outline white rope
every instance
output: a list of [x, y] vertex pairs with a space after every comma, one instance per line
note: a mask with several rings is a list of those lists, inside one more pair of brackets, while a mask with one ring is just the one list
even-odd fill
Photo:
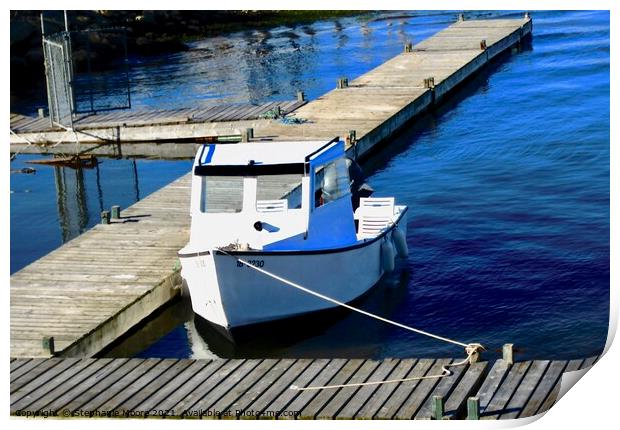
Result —
[[35, 144], [28, 139], [21, 135], [16, 133], [16, 132], [11, 129], [10, 128], [10, 133], [23, 140], [28, 144], [26, 145], [33, 145]]
[[296, 390], [315, 390], [327, 388], [336, 388], [366, 385], [372, 385], [395, 382], [401, 382], [411, 380], [438, 378], [448, 376], [452, 374], [448, 368], [465, 364], [472, 359], [474, 355], [485, 348], [480, 343], [465, 343], [437, 335], [405, 325], [369, 312], [355, 307], [304, 287], [249, 263], [232, 255], [221, 248], [217, 248], [218, 251], [233, 258], [244, 265], [268, 276], [292, 287], [335, 304], [375, 319], [401, 328], [439, 340], [464, 347], [467, 356], [463, 361], [456, 363], [442, 366], [442, 375], [436, 375], [387, 381], [381, 381], [365, 383], [336, 385], [332, 386], [308, 387], [298, 387], [293, 384], [290, 388]]
[[316, 386], [299, 387], [295, 385], [292, 385], [288, 388], [298, 391], [306, 391], [326, 389], [332, 389], [348, 387], [354, 387], [378, 385], [385, 384], [407, 382], [419, 380], [433, 379], [446, 377], [452, 375], [452, 371], [447, 368], [460, 366], [465, 364], [471, 359], [469, 354], [465, 359], [459, 362], [455, 363], [442, 365], [442, 374], [413, 377], [388, 380], [357, 383], [338, 384], [334, 385]]

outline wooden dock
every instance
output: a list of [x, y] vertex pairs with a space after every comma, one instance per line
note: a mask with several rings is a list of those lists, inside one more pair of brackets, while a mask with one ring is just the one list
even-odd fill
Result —
[[454, 361], [450, 359], [387, 359], [379, 361], [358, 359], [175, 360], [169, 359], [10, 359], [10, 411], [13, 416], [104, 417], [196, 418], [209, 419], [432, 419], [507, 419], [528, 417], [547, 411], [557, 398], [563, 373], [592, 366], [597, 356], [585, 360], [559, 361], [525, 361], [510, 365], [502, 359], [493, 363], [481, 362], [454, 368], [451, 376], [439, 379], [429, 379], [387, 384], [304, 391], [296, 391], [289, 387], [294, 384], [301, 387], [368, 382], [441, 374], [441, 365]]
[[189, 232], [189, 201], [190, 191], [189, 174], [185, 176], [121, 212], [121, 219], [111, 221], [109, 225], [98, 225], [12, 275], [10, 286], [10, 325], [11, 355], [18, 357], [50, 357], [50, 349], [43, 349], [43, 338], [53, 337], [55, 353], [61, 356], [92, 356], [170, 300], [177, 292], [173, 287], [180, 283], [176, 252], [187, 243]]
[[[187, 242], [189, 222], [189, 174], [122, 212], [122, 219], [107, 225], [99, 225], [11, 276], [11, 356], [16, 357], [92, 357], [171, 299], [176, 293], [174, 286], [180, 282], [176, 252]], [[392, 135], [410, 120], [440, 101], [452, 90], [499, 54], [511, 48], [532, 31], [531, 18], [512, 20], [460, 21], [369, 72], [309, 103], [289, 102], [287, 117], [308, 121], [300, 124], [285, 124], [275, 119], [247, 119], [261, 110], [267, 112], [273, 109], [271, 105], [261, 106], [256, 112], [232, 107], [176, 124], [168, 124], [169, 113], [154, 112], [131, 124], [121, 123], [114, 116], [128, 113], [114, 113], [83, 120], [89, 125], [76, 131], [83, 147], [88, 148], [88, 137], [94, 152], [105, 151], [115, 154], [154, 155], [170, 144], [175, 156], [194, 154], [195, 143], [163, 143], [168, 139], [198, 138], [208, 136], [227, 136], [251, 126], [255, 132], [252, 140], [325, 139], [355, 131], [355, 139], [349, 140], [349, 152], [361, 156]], [[11, 149], [42, 151], [38, 145], [23, 145], [25, 137], [34, 142], [55, 142], [43, 150], [72, 153], [76, 143], [56, 144], [72, 134], [62, 130], [27, 131], [34, 125], [16, 117], [14, 124], [20, 134], [11, 136]], [[179, 118], [187, 117], [188, 111], [178, 110]], [[145, 139], [152, 140], [156, 143], [135, 143]], [[238, 121], [218, 122], [240, 117]]]
[[[81, 150], [103, 155], [183, 157], [192, 157], [196, 147], [190, 142], [200, 139], [219, 137], [241, 136], [251, 127], [254, 140], [319, 140], [348, 135], [354, 130], [357, 155], [362, 155], [392, 135], [408, 122], [439, 103], [458, 86], [503, 52], [516, 45], [532, 32], [532, 20], [527, 16], [520, 19], [458, 21], [428, 39], [406, 48], [404, 52], [356, 79], [352, 77], [340, 83], [338, 88], [308, 103], [297, 101], [273, 103], [256, 107], [242, 106], [227, 106], [206, 111], [182, 109], [176, 111], [120, 112], [92, 116], [78, 119], [74, 128], [75, 134], [61, 129], [50, 129], [48, 120], [13, 115], [11, 119], [11, 151], [29, 152], [68, 153], [75, 152], [75, 139], [79, 141]], [[288, 122], [284, 124], [281, 119], [263, 119], [259, 112], [265, 113], [279, 105]], [[303, 123], [290, 123], [292, 118]]]

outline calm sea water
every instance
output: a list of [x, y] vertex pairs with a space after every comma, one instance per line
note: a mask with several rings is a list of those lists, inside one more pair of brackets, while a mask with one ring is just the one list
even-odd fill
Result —
[[[418, 328], [466, 342], [482, 342], [493, 352], [509, 341], [518, 347], [518, 357], [572, 358], [597, 354], [605, 345], [609, 313], [609, 103], [609, 13], [592, 11], [566, 12], [534, 12], [534, 35], [531, 43], [507, 55], [465, 85], [446, 105], [421, 119], [392, 141], [365, 168], [377, 195], [393, 195], [411, 208], [407, 235], [411, 255], [398, 272], [387, 277], [359, 303], [361, 307]], [[188, 52], [154, 58], [132, 58], [133, 104], [140, 107], [172, 108], [226, 102], [255, 102], [291, 98], [299, 88], [312, 99], [331, 89], [339, 76], [355, 77], [400, 52], [406, 40], [422, 40], [455, 21], [455, 12], [391, 12], [263, 31], [252, 31], [194, 42]], [[11, 271], [16, 271], [98, 222], [100, 210], [116, 203], [125, 207], [188, 171], [190, 161], [106, 160], [97, 169], [80, 171], [39, 166], [36, 175], [13, 174], [11, 178]], [[232, 348], [193, 322], [186, 303], [179, 304], [133, 338], [150, 339], [131, 353], [141, 356], [173, 357], [236, 356], [316, 357], [459, 356], [460, 349], [343, 311], [311, 318], [296, 332], [277, 326]], [[520, 17], [522, 13], [479, 12], [466, 15], [487, 18]], [[33, 110], [42, 102], [28, 101], [23, 110]], [[10, 167], [19, 168], [28, 157], [20, 156]]]

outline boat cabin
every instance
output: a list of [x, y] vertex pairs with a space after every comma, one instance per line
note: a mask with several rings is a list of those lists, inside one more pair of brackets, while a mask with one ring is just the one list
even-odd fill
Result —
[[218, 247], [230, 247], [237, 250], [254, 250], [277, 251], [337, 248], [355, 243], [357, 239], [349, 173], [351, 161], [346, 158], [344, 142], [336, 138], [332, 141], [256, 142], [245, 144], [205, 144], [198, 150], [193, 167], [191, 206], [192, 219], [190, 241], [186, 249], [198, 251]]

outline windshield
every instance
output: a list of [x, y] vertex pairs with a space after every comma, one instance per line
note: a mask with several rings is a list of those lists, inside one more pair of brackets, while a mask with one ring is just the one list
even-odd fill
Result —
[[200, 210], [204, 213], [234, 213], [241, 212], [243, 207], [243, 176], [201, 176], [201, 187]]

